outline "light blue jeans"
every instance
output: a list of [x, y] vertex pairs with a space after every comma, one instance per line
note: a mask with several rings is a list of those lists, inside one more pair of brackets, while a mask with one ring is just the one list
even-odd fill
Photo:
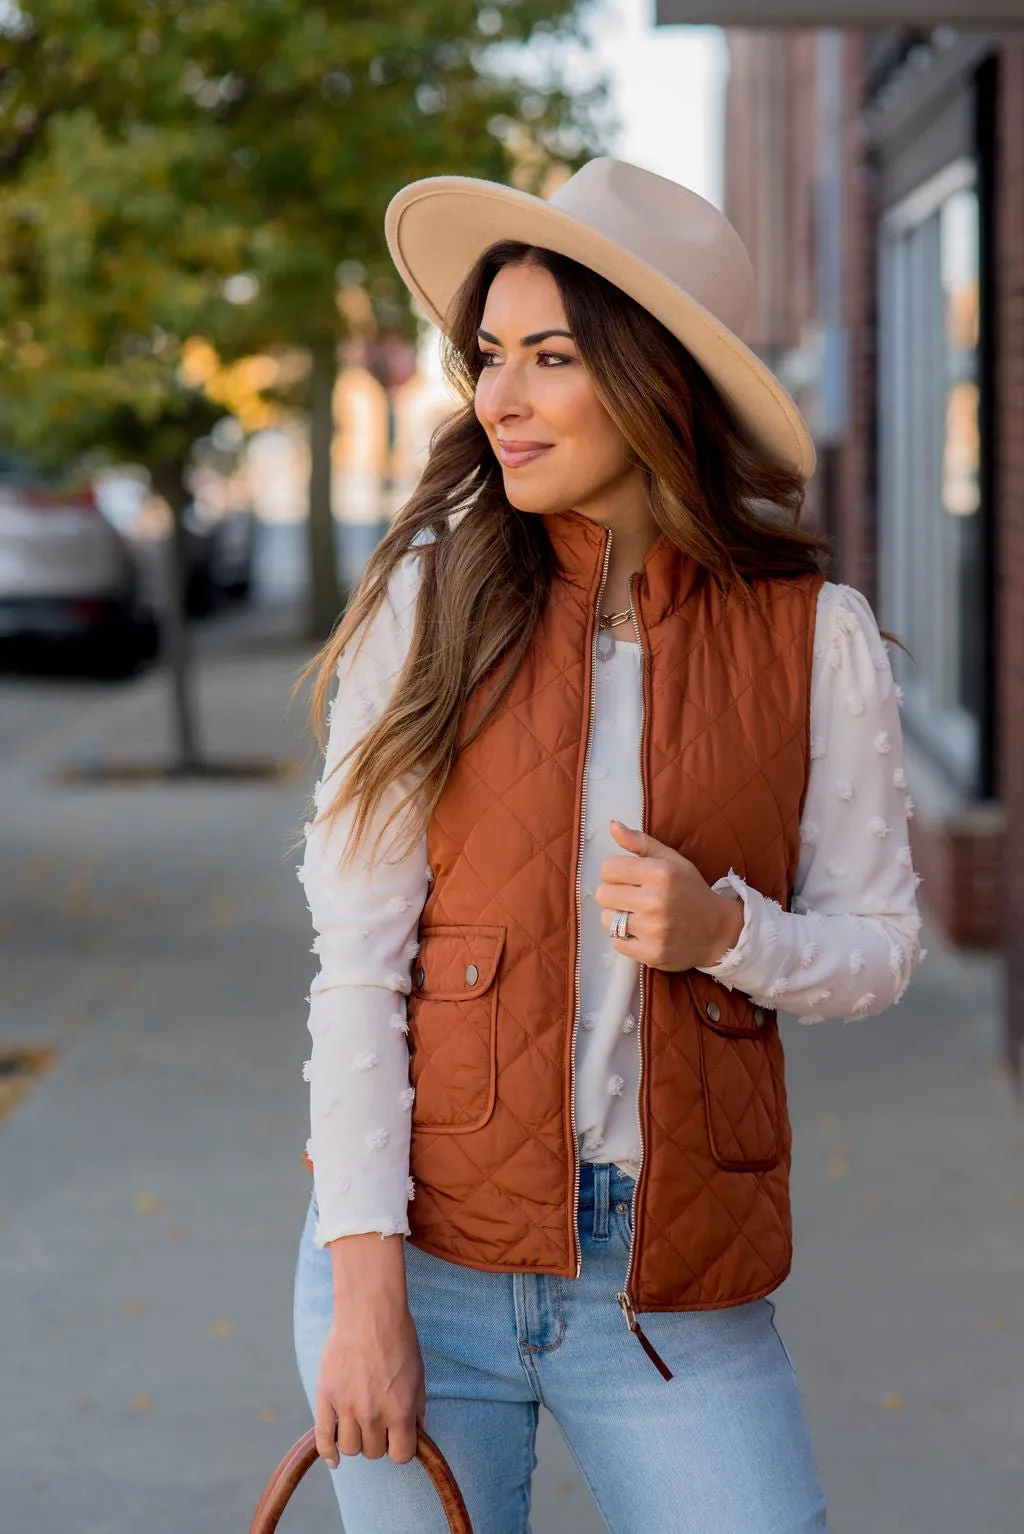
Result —
[[[774, 1305], [768, 1298], [713, 1312], [644, 1313], [640, 1324], [675, 1376], [666, 1383], [628, 1330], [615, 1297], [626, 1276], [633, 1181], [611, 1164], [582, 1166], [578, 1214], [583, 1261], [579, 1279], [480, 1272], [431, 1256], [405, 1243], [409, 1300], [424, 1358], [427, 1397], [426, 1428], [446, 1456], [462, 1488], [476, 1534], [529, 1534], [530, 1492], [539, 1404], [550, 1409], [612, 1534], [805, 1534], [826, 1529], [825, 1508], [796, 1376], [774, 1321]], [[447, 1523], [422, 1467], [344, 1455], [332, 1478], [347, 1534], [445, 1534]], [[317, 1207], [311, 1202], [297, 1262], [294, 1316], [296, 1352], [305, 1391], [313, 1409], [316, 1377], [333, 1310], [330, 1255], [311, 1240]]]

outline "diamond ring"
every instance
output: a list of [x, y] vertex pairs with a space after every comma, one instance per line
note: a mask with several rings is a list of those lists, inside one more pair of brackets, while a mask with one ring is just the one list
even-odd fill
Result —
[[622, 940], [627, 940], [630, 935], [628, 930], [629, 912], [618, 911], [613, 914], [610, 925], [610, 936], [615, 939]]

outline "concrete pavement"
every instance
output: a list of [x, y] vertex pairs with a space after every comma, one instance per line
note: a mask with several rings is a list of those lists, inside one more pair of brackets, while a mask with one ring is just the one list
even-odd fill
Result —
[[[284, 611], [214, 623], [203, 636], [203, 720], [211, 754], [303, 758], [301, 773], [287, 783], [54, 788], [50, 774], [76, 757], [155, 758], [165, 747], [162, 681], [156, 674], [119, 688], [0, 679], [0, 813], [4, 870], [0, 895], [0, 1045], [43, 1044], [55, 1049], [54, 1065], [0, 1126], [0, 1255], [4, 1388], [0, 1395], [0, 1532], [10, 1534], [196, 1534], [245, 1529], [265, 1473], [307, 1420], [291, 1353], [289, 1286], [309, 1179], [297, 1159], [306, 1125], [304, 996], [312, 973], [306, 910], [287, 843], [303, 822], [303, 794], [315, 775], [300, 705], [285, 718], [286, 691], [305, 656]], [[993, 1061], [999, 975], [995, 962], [946, 954], [932, 938], [930, 956], [899, 1010], [869, 1023], [786, 1029], [795, 1138], [796, 1269], [779, 1294], [779, 1322], [802, 1381], [836, 1534], [1018, 1534], [1024, 1520], [1024, 1124]], [[535, 1496], [536, 1534], [589, 1534], [602, 1526], [551, 1423], [544, 1423]], [[336, 1526], [326, 1476], [311, 1474], [281, 1529], [309, 1534]]]

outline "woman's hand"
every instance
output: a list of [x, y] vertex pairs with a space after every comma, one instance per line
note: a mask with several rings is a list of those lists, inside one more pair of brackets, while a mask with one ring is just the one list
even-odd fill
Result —
[[744, 906], [737, 897], [712, 890], [691, 861], [647, 834], [611, 820], [611, 832], [625, 854], [604, 859], [600, 869], [602, 881], [595, 892], [603, 926], [608, 930], [614, 911], [629, 911], [629, 938], [611, 940], [612, 947], [646, 965], [673, 972], [716, 965], [739, 939], [744, 919]]
[[423, 1365], [417, 1336], [406, 1298], [403, 1239], [370, 1234], [344, 1237], [330, 1243], [334, 1281], [334, 1316], [322, 1357], [316, 1392], [315, 1428], [318, 1454], [332, 1468], [337, 1468], [340, 1453], [376, 1459], [386, 1455], [398, 1464], [415, 1458], [418, 1423], [424, 1419], [426, 1402]]

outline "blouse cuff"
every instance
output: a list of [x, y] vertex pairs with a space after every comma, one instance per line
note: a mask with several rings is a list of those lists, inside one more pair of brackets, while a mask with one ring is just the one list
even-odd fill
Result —
[[758, 946], [756, 933], [758, 912], [757, 907], [758, 895], [730, 868], [728, 874], [717, 880], [711, 887], [716, 892], [731, 888], [740, 898], [744, 907], [744, 921], [738, 940], [714, 966], [695, 966], [711, 978], [721, 981], [730, 990], [729, 977], [742, 970], [757, 953]]
[[377, 1233], [382, 1239], [395, 1235], [409, 1236], [410, 1226], [407, 1218], [402, 1220], [384, 1215], [377, 1215], [365, 1218], [338, 1222], [328, 1225], [318, 1216], [314, 1226], [313, 1243], [319, 1249], [323, 1249], [331, 1242], [339, 1238], [351, 1235]]

